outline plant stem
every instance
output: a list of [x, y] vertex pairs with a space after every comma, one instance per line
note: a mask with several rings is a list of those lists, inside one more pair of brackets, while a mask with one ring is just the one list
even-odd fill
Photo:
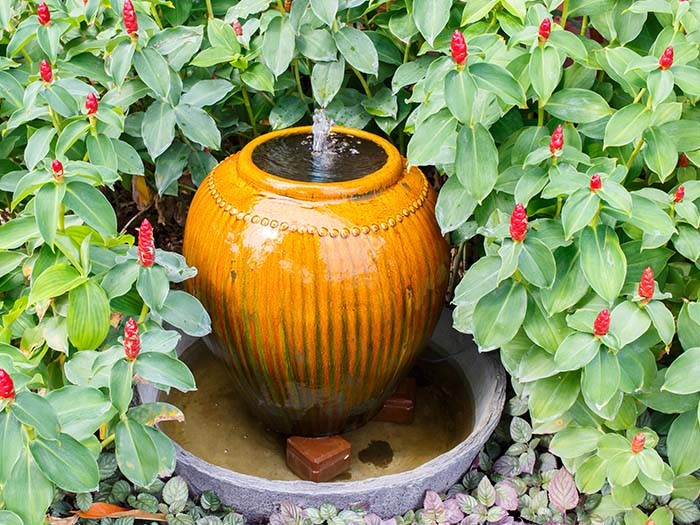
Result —
[[544, 125], [544, 105], [542, 104], [542, 100], [538, 98], [538, 126], [541, 127]]
[[563, 199], [562, 196], [558, 196], [557, 199], [557, 206], [555, 215], [554, 219], [560, 218], [559, 217], [561, 213], [563, 203]]
[[452, 271], [450, 282], [450, 289], [451, 297], [454, 297], [454, 291], [456, 287], [456, 281], [458, 277], [459, 272], [460, 264], [465, 247], [466, 241], [460, 244], [456, 255], [453, 260], [454, 264]]
[[634, 99], [633, 102], [635, 104], [639, 102], [646, 91], [646, 88], [641, 88], [639, 92]]
[[587, 29], [589, 21], [589, 19], [588, 15], [584, 15], [582, 18], [582, 23], [580, 32], [580, 36], [585, 36]]
[[62, 127], [58, 116], [55, 112], [51, 107], [48, 108], [49, 114], [49, 116], [52, 123], [57, 132], [60, 132]]
[[412, 37], [411, 35], [406, 43], [405, 50], [404, 49], [403, 64], [407, 63], [410, 57], [410, 50], [412, 42]]
[[115, 434], [113, 433], [102, 441], [100, 444], [101, 449], [103, 450], [115, 440]]
[[569, 0], [564, 0], [563, 3], [562, 14], [560, 24], [564, 29], [565, 27], [568, 16], [569, 8]]
[[214, 13], [212, 4], [211, 0], [205, 0], [207, 9], [208, 17], [209, 18], [211, 19], [214, 18]]
[[21, 53], [25, 59], [30, 65], [33, 64], [33, 61], [26, 51], [27, 50], [22, 49], [21, 52]]
[[368, 98], [372, 98], [372, 93], [366, 80], [364, 77], [358, 70], [351, 66], [352, 70], [359, 80]]
[[244, 104], [250, 121], [254, 136], [257, 136], [257, 128], [255, 118], [249, 96], [247, 89], [245, 84], [241, 84], [242, 94], [244, 100]]
[[149, 312], [149, 307], [144, 303], [141, 310], [138, 321], [138, 325], [144, 322]]
[[162, 30], [163, 26], [157, 11], [156, 5], [152, 5], [151, 8], [151, 13], [158, 27]]
[[61, 204], [59, 211], [58, 218], [57, 230], [60, 232], [63, 232], [65, 228], [65, 205]]
[[[301, 82], [299, 66], [298, 59], [295, 58], [292, 63], [292, 67], [294, 74], [297, 90], [301, 100], [303, 102], [305, 101], [305, 97], [302, 86]], [[307, 107], [307, 113], [308, 111], [308, 105]]]
[[635, 147], [632, 153], [628, 159], [625, 165], [628, 170], [630, 169], [633, 162], [636, 157], [639, 153], [644, 143], [644, 139], [640, 138]]

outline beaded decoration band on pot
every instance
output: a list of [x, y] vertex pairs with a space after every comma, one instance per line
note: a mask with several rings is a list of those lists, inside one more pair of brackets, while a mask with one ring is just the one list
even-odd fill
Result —
[[264, 217], [239, 210], [226, 201], [215, 186], [215, 172], [208, 177], [208, 190], [219, 207], [225, 209], [230, 215], [238, 220], [242, 220], [286, 231], [304, 233], [317, 234], [321, 237], [329, 236], [333, 238], [337, 237], [346, 238], [351, 235], [356, 236], [363, 234], [376, 233], [381, 230], [385, 231], [401, 222], [423, 206], [428, 197], [429, 191], [429, 185], [427, 179], [423, 179], [423, 187], [418, 198], [394, 216], [379, 224], [375, 223], [348, 228], [338, 229], [312, 225], [299, 225]]

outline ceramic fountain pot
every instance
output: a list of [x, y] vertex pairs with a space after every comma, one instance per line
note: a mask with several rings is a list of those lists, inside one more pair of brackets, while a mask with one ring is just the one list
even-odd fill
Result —
[[338, 182], [299, 181], [265, 172], [254, 162], [255, 149], [273, 140], [312, 132], [310, 126], [271, 133], [257, 138], [218, 165], [197, 190], [187, 221], [184, 240], [184, 255], [198, 270], [197, 277], [187, 282], [188, 290], [199, 298], [211, 315], [216, 350], [229, 368], [237, 391], [254, 413], [274, 429], [287, 434], [317, 436], [340, 433], [362, 425], [377, 412], [400, 378], [409, 370], [438, 321], [448, 280], [449, 251], [434, 217], [435, 194], [419, 168], [408, 168], [396, 148], [380, 137], [356, 129], [334, 128], [333, 133], [372, 142], [385, 153], [386, 162], [377, 170], [355, 179]]

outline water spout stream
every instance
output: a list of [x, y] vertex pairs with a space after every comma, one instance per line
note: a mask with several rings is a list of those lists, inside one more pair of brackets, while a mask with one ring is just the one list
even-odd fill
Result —
[[323, 108], [320, 108], [315, 110], [313, 117], [313, 124], [312, 128], [313, 138], [312, 152], [316, 155], [323, 155], [328, 149], [328, 145], [333, 121], [328, 116]]

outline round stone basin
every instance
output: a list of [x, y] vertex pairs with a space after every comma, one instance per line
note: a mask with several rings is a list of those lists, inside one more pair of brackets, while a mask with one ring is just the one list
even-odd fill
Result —
[[352, 465], [350, 471], [327, 483], [301, 481], [287, 468], [285, 460], [285, 437], [269, 430], [248, 411], [243, 401], [236, 397], [224, 365], [211, 354], [201, 340], [181, 342], [181, 357], [193, 369], [199, 390], [185, 394], [173, 390], [169, 396], [158, 396], [154, 389], [140, 384], [138, 393], [144, 402], [159, 400], [171, 402], [182, 409], [185, 415], [185, 423], [162, 423], [161, 427], [175, 442], [178, 461], [176, 472], [187, 480], [192, 491], [216, 490], [224, 503], [232, 506], [251, 520], [266, 519], [283, 500], [305, 507], [330, 502], [341, 508], [360, 503], [383, 517], [389, 517], [419, 506], [426, 490], [444, 491], [460, 479], [497, 424], [504, 404], [506, 377], [496, 355], [479, 354], [471, 339], [451, 328], [451, 311], [445, 310], [428, 346], [411, 374], [418, 384], [414, 423], [406, 425], [374, 421], [344, 436], [352, 445]]

